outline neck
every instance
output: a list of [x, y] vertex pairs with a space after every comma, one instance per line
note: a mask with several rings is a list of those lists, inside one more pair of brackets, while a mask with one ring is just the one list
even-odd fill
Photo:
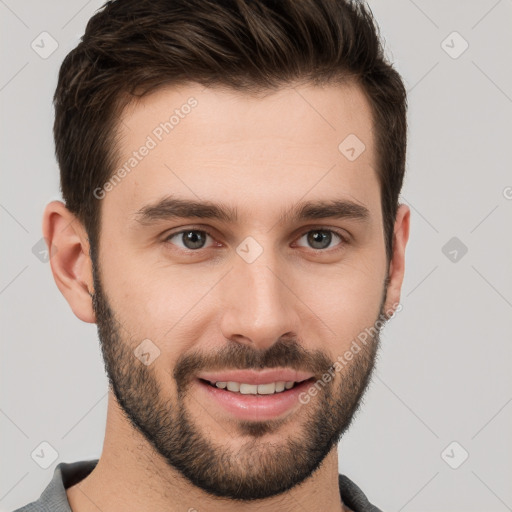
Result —
[[299, 503], [302, 510], [324, 510], [343, 512], [347, 511], [341, 501], [338, 482], [338, 457], [336, 446], [326, 457], [319, 468], [306, 480], [299, 485], [276, 497], [248, 502], [235, 501], [211, 496], [193, 485], [177, 471], [169, 466], [140, 433], [133, 428], [120, 409], [110, 391], [109, 398], [105, 439], [102, 453], [96, 467], [87, 477], [77, 484], [67, 489], [67, 495], [73, 512], [96, 512], [101, 509], [111, 512], [138, 512], [142, 510], [153, 512], [164, 510], [171, 512], [180, 511], [239, 512], [296, 511]]

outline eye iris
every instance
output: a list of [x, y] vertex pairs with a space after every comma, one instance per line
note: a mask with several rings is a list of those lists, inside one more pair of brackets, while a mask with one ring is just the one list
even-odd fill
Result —
[[[329, 232], [316, 230], [318, 231], [311, 231], [308, 235], [308, 244], [309, 242], [313, 248], [317, 249], [321, 249], [329, 246], [333, 235]], [[315, 244], [317, 244], [320, 243], [321, 247], [316, 247]]]
[[183, 233], [182, 238], [185, 246], [190, 249], [196, 249], [200, 248], [204, 245], [205, 241], [205, 237], [203, 232], [197, 231], [188, 231]]
[[[307, 238], [312, 247], [316, 249], [322, 249], [328, 247], [332, 240], [332, 234], [328, 231], [316, 230], [308, 233]], [[182, 239], [185, 246], [189, 249], [198, 249], [203, 247], [205, 243], [205, 232], [193, 230], [191, 231], [182, 232]]]

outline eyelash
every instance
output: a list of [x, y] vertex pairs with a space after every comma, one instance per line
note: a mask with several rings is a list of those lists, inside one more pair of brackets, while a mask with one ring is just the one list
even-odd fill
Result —
[[[349, 243], [348, 237], [339, 232], [339, 231], [323, 227], [310, 227], [309, 229], [301, 233], [298, 239], [302, 238], [309, 233], [317, 231], [331, 233], [335, 235], [341, 239], [340, 247], [328, 249], [310, 249], [316, 253], [332, 253], [343, 249], [343, 247]], [[191, 227], [192, 228], [183, 229], [179, 231], [168, 234], [164, 240], [164, 244], [174, 245], [169, 239], [181, 234], [191, 232], [197, 232], [204, 233], [214, 240], [216, 239], [211, 232], [206, 229], [202, 229]], [[178, 248], [181, 250], [188, 253], [198, 253], [208, 248], [190, 249], [184, 249]]]

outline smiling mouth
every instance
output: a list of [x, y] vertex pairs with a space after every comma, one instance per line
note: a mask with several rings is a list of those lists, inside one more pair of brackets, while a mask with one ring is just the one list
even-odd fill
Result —
[[[204, 407], [210, 410], [214, 416], [218, 414], [222, 415], [226, 414], [239, 420], [256, 422], [269, 421], [290, 414], [299, 414], [300, 396], [307, 391], [315, 381], [315, 377], [294, 381], [273, 381], [267, 377], [260, 376], [257, 380], [249, 373], [238, 377], [240, 381], [217, 381], [215, 376], [196, 377], [196, 381], [200, 395], [204, 401]], [[306, 376], [296, 373], [295, 378], [300, 379]], [[253, 382], [243, 382], [244, 378]], [[229, 377], [236, 378], [234, 374]], [[289, 372], [289, 377], [294, 374]], [[228, 377], [227, 373], [223, 378]]]
[[220, 389], [232, 393], [242, 395], [263, 395], [267, 396], [277, 394], [281, 394], [293, 389], [306, 383], [315, 381], [313, 376], [312, 378], [301, 381], [279, 381], [263, 384], [253, 384], [231, 381], [212, 381], [199, 378], [199, 381], [211, 387]]

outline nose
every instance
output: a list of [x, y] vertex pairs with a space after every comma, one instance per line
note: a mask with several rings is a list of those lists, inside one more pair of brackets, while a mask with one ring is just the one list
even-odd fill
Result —
[[271, 254], [271, 250], [265, 250], [256, 261], [249, 263], [236, 254], [234, 260], [234, 268], [228, 273], [220, 291], [222, 298], [221, 302], [223, 309], [221, 324], [221, 329], [225, 338], [240, 343], [252, 345], [256, 349], [268, 349], [282, 337], [298, 336], [299, 316], [296, 308], [299, 301], [294, 294], [289, 269], [285, 270], [285, 263], [278, 264], [277, 258]]

